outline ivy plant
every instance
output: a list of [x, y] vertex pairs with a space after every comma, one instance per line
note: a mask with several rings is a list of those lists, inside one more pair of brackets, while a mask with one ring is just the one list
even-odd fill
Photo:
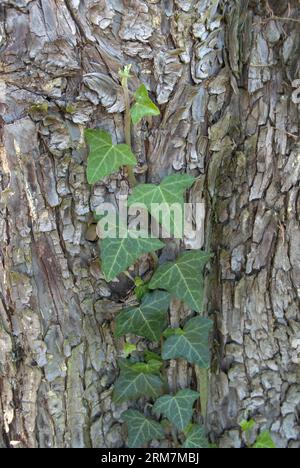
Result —
[[156, 291], [147, 295], [142, 299], [142, 303], [138, 307], [125, 310], [119, 314], [116, 320], [116, 329], [115, 334], [120, 337], [121, 336], [130, 333], [143, 337], [155, 342], [159, 340], [167, 326], [167, 313], [170, 301], [170, 296], [168, 293], [161, 291]]
[[159, 373], [160, 363], [158, 367], [158, 361], [152, 361], [149, 363], [138, 363], [130, 365], [128, 363], [121, 369], [119, 377], [115, 385], [114, 394], [113, 396], [116, 403], [120, 403], [139, 398], [143, 396], [152, 397], [157, 397], [162, 393], [163, 387], [163, 382]]
[[260, 433], [253, 447], [255, 449], [274, 449], [277, 447], [276, 446], [269, 431], [264, 431]]
[[163, 248], [166, 245], [158, 239], [148, 237], [144, 237], [141, 231], [138, 236], [135, 232], [129, 231], [123, 236], [116, 234], [116, 237], [107, 237], [100, 241], [101, 262], [102, 268], [105, 278], [108, 282], [112, 280], [134, 263], [138, 258], [144, 254], [158, 250]]
[[120, 167], [125, 165], [134, 166], [138, 163], [129, 146], [125, 144], [113, 144], [111, 135], [103, 130], [91, 129], [85, 129], [85, 137], [89, 147], [89, 155], [87, 173], [87, 179], [90, 184], [94, 184], [115, 172], [119, 170]]
[[160, 115], [160, 111], [156, 105], [152, 101], [149, 96], [146, 86], [143, 83], [137, 90], [135, 94], [134, 93], [135, 104], [131, 107], [130, 111], [133, 124], [138, 124], [144, 117], [149, 116], [156, 116]]
[[[158, 261], [157, 252], [164, 248], [165, 244], [159, 238], [155, 238], [142, 231], [138, 233], [126, 225], [110, 222], [107, 230], [103, 229], [100, 217], [97, 218], [101, 266], [106, 282], [112, 281], [128, 268], [134, 265], [141, 255], [149, 254], [154, 261], [154, 273], [151, 279], [146, 281], [137, 275], [134, 279], [134, 292], [138, 303], [133, 307], [123, 309], [115, 319], [115, 337], [125, 337], [123, 357], [119, 362], [119, 375], [115, 383], [113, 397], [116, 404], [140, 399], [146, 397], [150, 399], [146, 416], [137, 410], [129, 409], [123, 413], [122, 417], [128, 428], [128, 447], [140, 447], [153, 441], [166, 438], [170, 433], [167, 428], [171, 425], [174, 445], [186, 448], [208, 448], [209, 444], [203, 427], [192, 423], [195, 402], [199, 397], [199, 393], [188, 388], [179, 390], [176, 394], [168, 394], [166, 372], [169, 360], [180, 358], [203, 369], [208, 369], [210, 360], [209, 343], [209, 336], [213, 322], [199, 314], [187, 320], [183, 327], [175, 328], [168, 327], [168, 312], [171, 298], [180, 299], [194, 313], [203, 314], [204, 282], [204, 268], [212, 255], [201, 250], [185, 252], [179, 255], [176, 261], [163, 264], [157, 267]], [[137, 161], [131, 146], [131, 124], [137, 125], [146, 117], [159, 116], [160, 112], [156, 105], [151, 99], [145, 85], [141, 84], [131, 97], [128, 83], [131, 77], [131, 66], [126, 66], [119, 74], [125, 102], [124, 123], [125, 143], [113, 143], [112, 136], [102, 129], [86, 129], [85, 135], [89, 151], [87, 170], [87, 179], [90, 184], [94, 184], [113, 174], [121, 168], [130, 188], [129, 206], [143, 204], [151, 217], [174, 237], [182, 235], [182, 219], [178, 220], [174, 208], [178, 207], [183, 212], [185, 193], [195, 183], [195, 178], [188, 174], [173, 174], [165, 178], [160, 185], [148, 184], [138, 185], [134, 172]], [[135, 337], [133, 344], [130, 337], [134, 336], [143, 338], [150, 349], [140, 351]], [[163, 206], [163, 213], [154, 210], [153, 204]]]
[[183, 445], [183, 448], [191, 449], [195, 449], [199, 448], [206, 449], [210, 448], [210, 445], [206, 437], [204, 428], [202, 426], [194, 424], [191, 424], [187, 429], [185, 432], [186, 438], [186, 439]]
[[[149, 212], [165, 229], [170, 235], [174, 235], [176, 237], [182, 237], [183, 225], [183, 216], [179, 224], [176, 221], [176, 217], [177, 213], [182, 214], [184, 211], [183, 207], [184, 203], [183, 195], [185, 191], [193, 185], [195, 181], [195, 178], [186, 174], [174, 174], [165, 178], [161, 184], [157, 186], [152, 184], [142, 184], [134, 188], [133, 192], [128, 201], [129, 206], [141, 204], [147, 207]], [[157, 206], [162, 206], [162, 210], [157, 210]]]
[[176, 395], [164, 395], [157, 399], [154, 405], [153, 410], [156, 415], [164, 415], [178, 430], [183, 431], [188, 425], [191, 420], [193, 413], [193, 406], [195, 402], [199, 397], [199, 393], [189, 389], [180, 390]]
[[245, 435], [247, 448], [258, 449], [276, 449], [276, 444], [275, 444], [269, 431], [266, 430], [259, 433], [253, 445], [250, 441], [251, 434], [257, 424], [253, 418], [249, 420], [245, 420], [241, 421], [240, 426], [242, 431]]
[[181, 358], [186, 359], [189, 363], [198, 365], [199, 368], [205, 369], [209, 367], [210, 359], [210, 354], [208, 344], [209, 334], [212, 327], [212, 323], [209, 319], [202, 317], [195, 317], [189, 320], [183, 329], [180, 328], [174, 329], [174, 333], [169, 336], [163, 345], [162, 354], [164, 360]]
[[183, 253], [175, 262], [168, 262], [157, 269], [149, 285], [150, 289], [155, 289], [159, 288], [167, 290], [171, 295], [183, 301], [193, 310], [202, 313], [203, 303], [204, 280], [202, 275], [204, 267], [210, 258], [210, 255], [202, 251], [192, 251]]
[[164, 438], [164, 431], [162, 425], [152, 419], [146, 418], [143, 414], [136, 410], [128, 410], [122, 414], [122, 417], [127, 424], [128, 430], [128, 446], [131, 448], [138, 448], [142, 446], [148, 442], [154, 439], [159, 440]]

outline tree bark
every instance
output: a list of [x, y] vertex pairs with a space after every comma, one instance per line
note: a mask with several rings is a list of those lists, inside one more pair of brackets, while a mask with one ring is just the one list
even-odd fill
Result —
[[[112, 132], [115, 141], [124, 142], [123, 116], [124, 104], [117, 70], [132, 62], [134, 75], [133, 88], [141, 81], [147, 85], [162, 110], [162, 118], [149, 121], [134, 131], [134, 148], [140, 163], [141, 181], [157, 182], [173, 171], [188, 171], [200, 176], [189, 198], [206, 201], [206, 246], [216, 254], [207, 279], [207, 312], [216, 322], [206, 424], [211, 438], [223, 447], [243, 447], [244, 441], [238, 423], [250, 414], [262, 429], [270, 429], [278, 447], [299, 447], [300, 373], [300, 329], [299, 320], [300, 276], [299, 190], [299, 106], [293, 100], [292, 82], [300, 76], [299, 1], [151, 0], [2, 0], [0, 11], [0, 90], [1, 168], [0, 231], [2, 236], [0, 274], [0, 447], [123, 447], [126, 440], [120, 415], [128, 405], [116, 406], [111, 399], [121, 345], [113, 336], [113, 319], [132, 287], [125, 276], [117, 283], [106, 284], [101, 273], [98, 248], [88, 228], [93, 210], [104, 201], [115, 201], [129, 189], [121, 173], [90, 189], [85, 176], [87, 154], [83, 137], [84, 127], [98, 127]], [[172, 388], [184, 387], [194, 379], [191, 368], [183, 362], [172, 363], [168, 378]], [[188, 313], [174, 300], [171, 310], [171, 322], [176, 326]], [[162, 255], [172, 259], [179, 246], [170, 242]], [[184, 241], [187, 248], [196, 247], [192, 238]], [[143, 272], [149, 267], [146, 257], [139, 268]]]

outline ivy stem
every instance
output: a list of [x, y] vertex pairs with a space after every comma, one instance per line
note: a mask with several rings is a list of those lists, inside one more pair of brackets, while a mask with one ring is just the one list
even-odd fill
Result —
[[[130, 77], [129, 72], [129, 68], [128, 71], [126, 69], [121, 75], [121, 82], [124, 94], [125, 108], [125, 140], [127, 145], [132, 149], [131, 138], [131, 126], [130, 103], [130, 99], [128, 85], [128, 78]], [[127, 175], [130, 187], [133, 187], [137, 185], [137, 181], [132, 167], [130, 166], [125, 166], [125, 168]]]
[[171, 431], [173, 440], [175, 444], [175, 447], [178, 448], [179, 446], [179, 444], [177, 436], [176, 430], [172, 425]]

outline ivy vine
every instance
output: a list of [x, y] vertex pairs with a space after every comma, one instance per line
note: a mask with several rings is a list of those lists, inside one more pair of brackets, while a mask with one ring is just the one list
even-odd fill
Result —
[[[115, 335], [119, 337], [131, 334], [141, 337], [156, 345], [161, 344], [161, 355], [147, 349], [140, 358], [132, 357], [136, 349], [135, 345], [126, 343], [125, 358], [119, 361], [120, 373], [115, 385], [113, 398], [116, 403], [136, 400], [142, 397], [148, 397], [154, 400], [150, 418], [135, 409], [130, 409], [123, 413], [122, 418], [128, 427], [128, 447], [140, 447], [154, 440], [164, 439], [166, 427], [170, 427], [177, 447], [179, 446], [178, 435], [184, 448], [208, 448], [209, 444], [205, 436], [204, 428], [192, 422], [194, 406], [200, 395], [191, 389], [182, 389], [173, 395], [167, 393], [167, 386], [164, 372], [167, 360], [181, 358], [206, 370], [210, 365], [209, 336], [212, 326], [212, 321], [198, 314], [187, 321], [183, 328], [168, 327], [168, 314], [171, 298], [182, 300], [193, 312], [203, 313], [204, 268], [211, 256], [203, 251], [197, 250], [182, 253], [175, 262], [168, 262], [159, 266], [149, 282], [144, 282], [140, 277], [135, 279], [135, 292], [140, 305], [120, 311], [115, 322]], [[113, 144], [111, 135], [103, 130], [95, 129], [86, 129], [85, 135], [89, 150], [87, 173], [88, 182], [93, 185], [123, 167], [132, 190], [128, 205], [143, 203], [152, 217], [164, 228], [168, 230], [164, 217], [152, 211], [152, 203], [163, 204], [170, 221], [170, 235], [176, 235], [178, 227], [170, 206], [175, 203], [183, 207], [185, 191], [196, 181], [191, 175], [177, 174], [166, 177], [160, 185], [146, 184], [138, 185], [132, 168], [138, 163], [131, 147], [131, 123], [136, 125], [145, 117], [158, 116], [160, 111], [149, 96], [146, 86], [142, 84], [134, 93], [132, 106], [128, 85], [130, 77], [130, 65], [120, 72], [120, 80], [124, 91], [125, 109], [125, 144]], [[101, 265], [105, 279], [109, 282], [135, 263], [142, 254], [150, 254], [156, 257], [155, 252], [162, 249], [165, 245], [161, 240], [146, 236], [135, 236], [126, 225], [109, 226], [114, 230], [114, 235], [100, 239]]]

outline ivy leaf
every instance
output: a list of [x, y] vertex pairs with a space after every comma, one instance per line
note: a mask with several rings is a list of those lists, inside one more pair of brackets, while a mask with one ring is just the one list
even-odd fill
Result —
[[186, 434], [186, 439], [183, 445], [183, 448], [192, 448], [190, 449], [201, 448], [206, 449], [210, 448], [210, 445], [206, 437], [204, 428], [201, 426], [193, 424], [189, 429]]
[[239, 424], [243, 432], [246, 433], [250, 432], [254, 427], [256, 423], [255, 422], [252, 418], [251, 420], [244, 420], [239, 423], [241, 424]]
[[154, 420], [147, 418], [141, 413], [138, 411], [130, 409], [123, 413], [122, 416], [127, 425], [128, 431], [128, 444], [129, 448], [140, 448], [152, 440], [155, 439], [159, 440], [164, 438], [164, 432], [162, 426]]
[[160, 115], [160, 111], [156, 105], [152, 101], [149, 96], [147, 89], [145, 85], [141, 85], [137, 90], [134, 96], [136, 102], [131, 108], [131, 116], [133, 124], [137, 124], [141, 121], [143, 117], [148, 116], [155, 116]]
[[127, 309], [123, 311], [117, 316], [116, 323], [116, 329], [115, 334], [119, 337], [129, 333], [133, 333], [137, 335], [148, 339], [155, 342], [159, 341], [163, 331], [167, 326], [167, 312], [170, 301], [170, 296], [168, 293], [161, 291], [156, 291], [153, 293], [147, 294], [143, 299], [141, 304], [139, 307]]
[[102, 270], [107, 282], [111, 281], [130, 266], [134, 264], [137, 259], [143, 254], [158, 250], [164, 247], [165, 244], [158, 239], [150, 238], [147, 234], [139, 233], [141, 237], [137, 237], [136, 233], [134, 233], [128, 230], [126, 235], [127, 237], [120, 238], [120, 236], [112, 237], [108, 237], [100, 241], [101, 259]]
[[189, 363], [198, 365], [199, 368], [208, 368], [210, 363], [209, 338], [209, 334], [212, 328], [212, 321], [206, 318], [197, 316], [189, 320], [181, 332], [171, 336], [166, 340], [163, 346], [162, 355], [163, 359], [171, 359], [182, 358], [186, 359]]
[[124, 345], [124, 356], [127, 357], [131, 355], [134, 351], [136, 351], [137, 348], [135, 344], [127, 343], [127, 341]]
[[259, 435], [255, 444], [253, 447], [255, 449], [276, 449], [276, 446], [269, 432], [270, 431], [264, 431]]
[[147, 362], [138, 362], [131, 365], [131, 369], [135, 371], [135, 372], [149, 374], [160, 374], [160, 370], [163, 364], [162, 361], [160, 361], [156, 359], [152, 359]]
[[152, 351], [149, 351], [147, 348], [144, 353], [144, 358], [146, 362], [152, 361], [155, 360], [161, 362], [163, 361], [160, 355]]
[[175, 396], [165, 395], [159, 398], [155, 403], [153, 409], [156, 415], [162, 414], [167, 418], [181, 431], [187, 426], [191, 419], [193, 414], [193, 408], [194, 402], [199, 398], [199, 393], [189, 389], [180, 390]]
[[[151, 397], [156, 397], [161, 394], [163, 387], [163, 383], [159, 375], [153, 373], [154, 367], [153, 363], [138, 363], [131, 365], [122, 365], [120, 375], [115, 384], [114, 394], [113, 398], [116, 403], [121, 403], [126, 401], [138, 399], [142, 396]], [[155, 370], [157, 371], [158, 365], [158, 363]]]
[[140, 302], [143, 298], [149, 291], [149, 287], [147, 283], [145, 283], [140, 277], [136, 277], [138, 278], [135, 278], [135, 287], [134, 292], [138, 301]]
[[113, 145], [111, 135], [103, 130], [95, 129], [85, 129], [85, 137], [89, 147], [89, 151], [87, 173], [87, 177], [89, 184], [93, 184], [119, 170], [120, 167], [125, 165], [130, 166], [136, 166], [137, 161], [129, 146], [125, 144], [121, 144]]
[[205, 265], [211, 257], [211, 255], [205, 252], [198, 250], [193, 250], [182, 254], [177, 260], [176, 262], [169, 262], [159, 267], [153, 276], [149, 286], [152, 289], [164, 289], [183, 301], [194, 311], [201, 312], [203, 305], [203, 300], [204, 280], [201, 274]]
[[[165, 178], [160, 185], [148, 184], [142, 184], [135, 187], [132, 194], [128, 200], [128, 205], [131, 206], [134, 204], [141, 204], [145, 205], [150, 214], [161, 224], [170, 235], [173, 235], [177, 238], [183, 238], [184, 214], [184, 201], [183, 196], [185, 191], [192, 186], [195, 181], [195, 178], [186, 174], [174, 174]], [[178, 223], [176, 218], [176, 212], [171, 207], [176, 204], [180, 209], [179, 215], [182, 216], [182, 222]], [[161, 204], [163, 213], [159, 213], [156, 206]]]

